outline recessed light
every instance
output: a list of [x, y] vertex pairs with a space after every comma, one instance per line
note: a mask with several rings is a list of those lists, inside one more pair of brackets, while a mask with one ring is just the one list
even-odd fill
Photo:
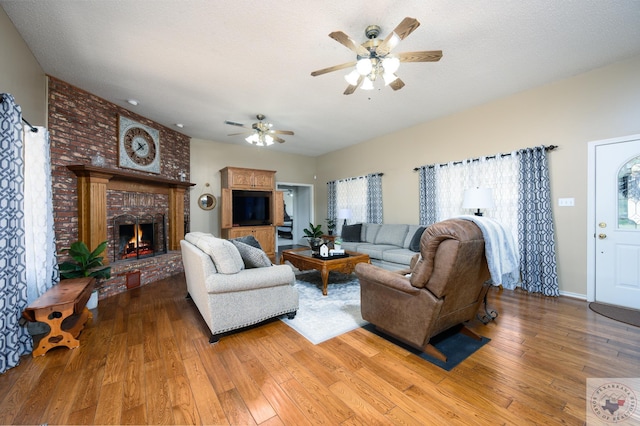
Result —
[[139, 103], [140, 102], [134, 99], [127, 99], [127, 102], [132, 105], [135, 106], [137, 106]]
[[175, 127], [182, 128], [184, 127], [184, 124], [180, 123], [176, 123], [175, 125], [177, 126]]

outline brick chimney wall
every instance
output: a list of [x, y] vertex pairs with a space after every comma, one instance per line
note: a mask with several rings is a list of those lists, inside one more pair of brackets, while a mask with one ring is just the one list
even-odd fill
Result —
[[[65, 260], [65, 256], [59, 252], [77, 240], [78, 213], [77, 178], [66, 166], [72, 164], [91, 164], [91, 159], [98, 154], [105, 158], [104, 167], [118, 169], [118, 118], [120, 114], [159, 131], [161, 161], [159, 177], [179, 180], [179, 173], [184, 171], [189, 181], [190, 157], [190, 138], [182, 134], [53, 77], [48, 76], [48, 127], [50, 135], [53, 194], [54, 223], [59, 261]], [[141, 271], [141, 285], [181, 272], [183, 268], [179, 251], [149, 258], [112, 263], [112, 278], [99, 284], [101, 298], [126, 290], [126, 272]], [[108, 240], [113, 236], [113, 216], [132, 209], [124, 205], [122, 193], [109, 190], [107, 194], [107, 212]], [[168, 213], [168, 196], [154, 195], [154, 212]], [[185, 194], [184, 217], [189, 219], [189, 190]], [[104, 256], [111, 257], [114, 248], [110, 244]], [[144, 175], [158, 176], [155, 174], [122, 169]]]

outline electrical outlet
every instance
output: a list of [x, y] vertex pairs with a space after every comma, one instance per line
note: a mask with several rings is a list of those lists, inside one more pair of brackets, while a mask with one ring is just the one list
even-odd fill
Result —
[[559, 198], [558, 201], [558, 206], [563, 207], [575, 206], [575, 199], [573, 198]]

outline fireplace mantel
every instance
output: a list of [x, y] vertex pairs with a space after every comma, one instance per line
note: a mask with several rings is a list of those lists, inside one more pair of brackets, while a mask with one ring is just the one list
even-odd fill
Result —
[[107, 239], [107, 189], [124, 191], [169, 194], [169, 250], [180, 250], [180, 240], [184, 238], [184, 194], [186, 189], [194, 185], [193, 183], [125, 171], [118, 169], [105, 168], [82, 164], [66, 165], [77, 177], [78, 207], [78, 239], [85, 242], [92, 251], [99, 244]]

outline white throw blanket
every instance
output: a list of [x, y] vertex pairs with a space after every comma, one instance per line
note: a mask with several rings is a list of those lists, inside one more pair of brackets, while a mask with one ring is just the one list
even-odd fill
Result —
[[467, 215], [457, 217], [474, 222], [482, 231], [485, 242], [485, 249], [488, 266], [491, 276], [492, 284], [497, 286], [501, 284], [504, 288], [510, 289], [514, 289], [520, 281], [520, 264], [518, 251], [512, 234], [508, 231], [498, 222], [492, 219], [484, 217]]

